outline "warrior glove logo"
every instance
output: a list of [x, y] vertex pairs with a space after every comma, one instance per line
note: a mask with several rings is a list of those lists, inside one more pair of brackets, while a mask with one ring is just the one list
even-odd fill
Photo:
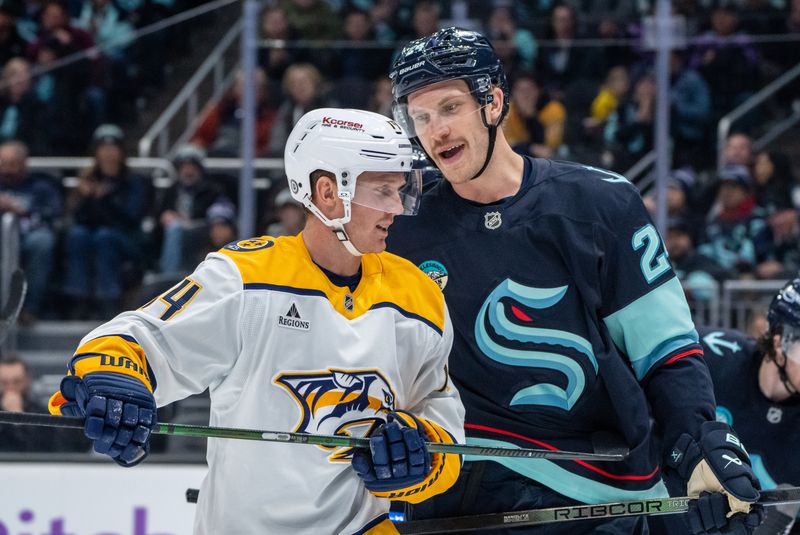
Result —
[[[395, 395], [388, 382], [378, 370], [351, 370], [329, 369], [324, 371], [300, 373], [282, 373], [273, 381], [287, 390], [298, 404], [301, 416], [293, 432], [364, 437], [375, 427], [385, 421], [386, 414], [395, 409]], [[344, 448], [329, 457], [330, 461], [345, 461], [351, 458], [352, 448]], [[318, 446], [326, 450], [337, 449], [328, 447]]]
[[278, 326], [294, 329], [306, 331], [310, 330], [310, 321], [302, 320], [295, 304], [293, 302], [290, 308], [285, 315], [278, 316]]

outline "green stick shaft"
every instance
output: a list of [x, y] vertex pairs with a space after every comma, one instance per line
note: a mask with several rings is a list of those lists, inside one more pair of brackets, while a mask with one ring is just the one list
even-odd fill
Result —
[[[159, 423], [153, 432], [157, 434], [211, 438], [238, 439], [335, 447], [369, 448], [369, 439], [335, 435], [320, 435], [301, 433], [205, 426], [173, 423]], [[476, 446], [464, 444], [449, 444], [430, 442], [425, 444], [430, 452], [491, 457], [537, 458], [555, 460], [620, 461], [625, 459], [628, 452], [622, 448], [615, 448], [606, 452], [585, 452], [555, 451], [543, 449], [512, 448]], [[83, 419], [32, 413], [0, 412], [0, 423], [76, 428], [84, 428]]]

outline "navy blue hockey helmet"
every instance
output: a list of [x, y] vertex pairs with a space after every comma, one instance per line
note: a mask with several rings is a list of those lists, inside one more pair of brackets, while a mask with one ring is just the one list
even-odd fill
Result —
[[769, 307], [768, 314], [768, 322], [771, 329], [779, 325], [786, 325], [800, 329], [800, 278], [795, 278], [786, 284], [773, 299]]
[[[409, 94], [424, 87], [447, 80], [462, 79], [466, 82], [481, 106], [492, 101], [491, 89], [493, 85], [500, 87], [504, 95], [504, 103], [501, 118], [505, 116], [509, 105], [509, 88], [504, 69], [489, 40], [479, 32], [450, 27], [439, 30], [430, 36], [412, 41], [403, 48], [394, 62], [390, 74], [394, 99], [396, 104], [405, 103]], [[394, 118], [405, 123], [405, 116]]]

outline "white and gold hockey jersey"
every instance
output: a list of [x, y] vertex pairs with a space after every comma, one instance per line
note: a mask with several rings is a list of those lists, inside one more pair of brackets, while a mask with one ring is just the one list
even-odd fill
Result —
[[[405, 259], [386, 253], [363, 255], [361, 280], [355, 291], [333, 285], [310, 257], [301, 237], [263, 237], [237, 242], [209, 255], [190, 276], [139, 310], [124, 313], [88, 334], [75, 354], [94, 352], [128, 357], [148, 372], [159, 407], [209, 388], [211, 403], [210, 425], [327, 434], [365, 435], [392, 410], [406, 410], [421, 418], [433, 441], [463, 442], [463, 405], [447, 374], [447, 359], [452, 343], [452, 328], [442, 294], [435, 283]], [[368, 492], [351, 467], [349, 449], [209, 438], [207, 455], [209, 470], [201, 488], [195, 523], [196, 534], [314, 534], [397, 533], [388, 518], [389, 499]], [[393, 495], [416, 503], [453, 485], [461, 467], [458, 455], [434, 455], [434, 470], [425, 482]]]

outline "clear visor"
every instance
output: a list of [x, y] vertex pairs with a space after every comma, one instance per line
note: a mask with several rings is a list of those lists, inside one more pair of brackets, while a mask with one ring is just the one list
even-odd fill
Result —
[[352, 202], [361, 206], [396, 215], [416, 215], [419, 206], [422, 193], [422, 174], [419, 169], [406, 172], [372, 171], [362, 172], [358, 177]]
[[781, 339], [781, 348], [786, 358], [800, 364], [800, 328], [787, 325], [784, 324]]
[[420, 137], [446, 127], [449, 127], [460, 121], [468, 120], [483, 108], [478, 103], [475, 92], [469, 92], [458, 89], [452, 89], [441, 96], [432, 93], [415, 98], [411, 104], [397, 102], [393, 103], [393, 114], [395, 121], [399, 123], [410, 137]]

